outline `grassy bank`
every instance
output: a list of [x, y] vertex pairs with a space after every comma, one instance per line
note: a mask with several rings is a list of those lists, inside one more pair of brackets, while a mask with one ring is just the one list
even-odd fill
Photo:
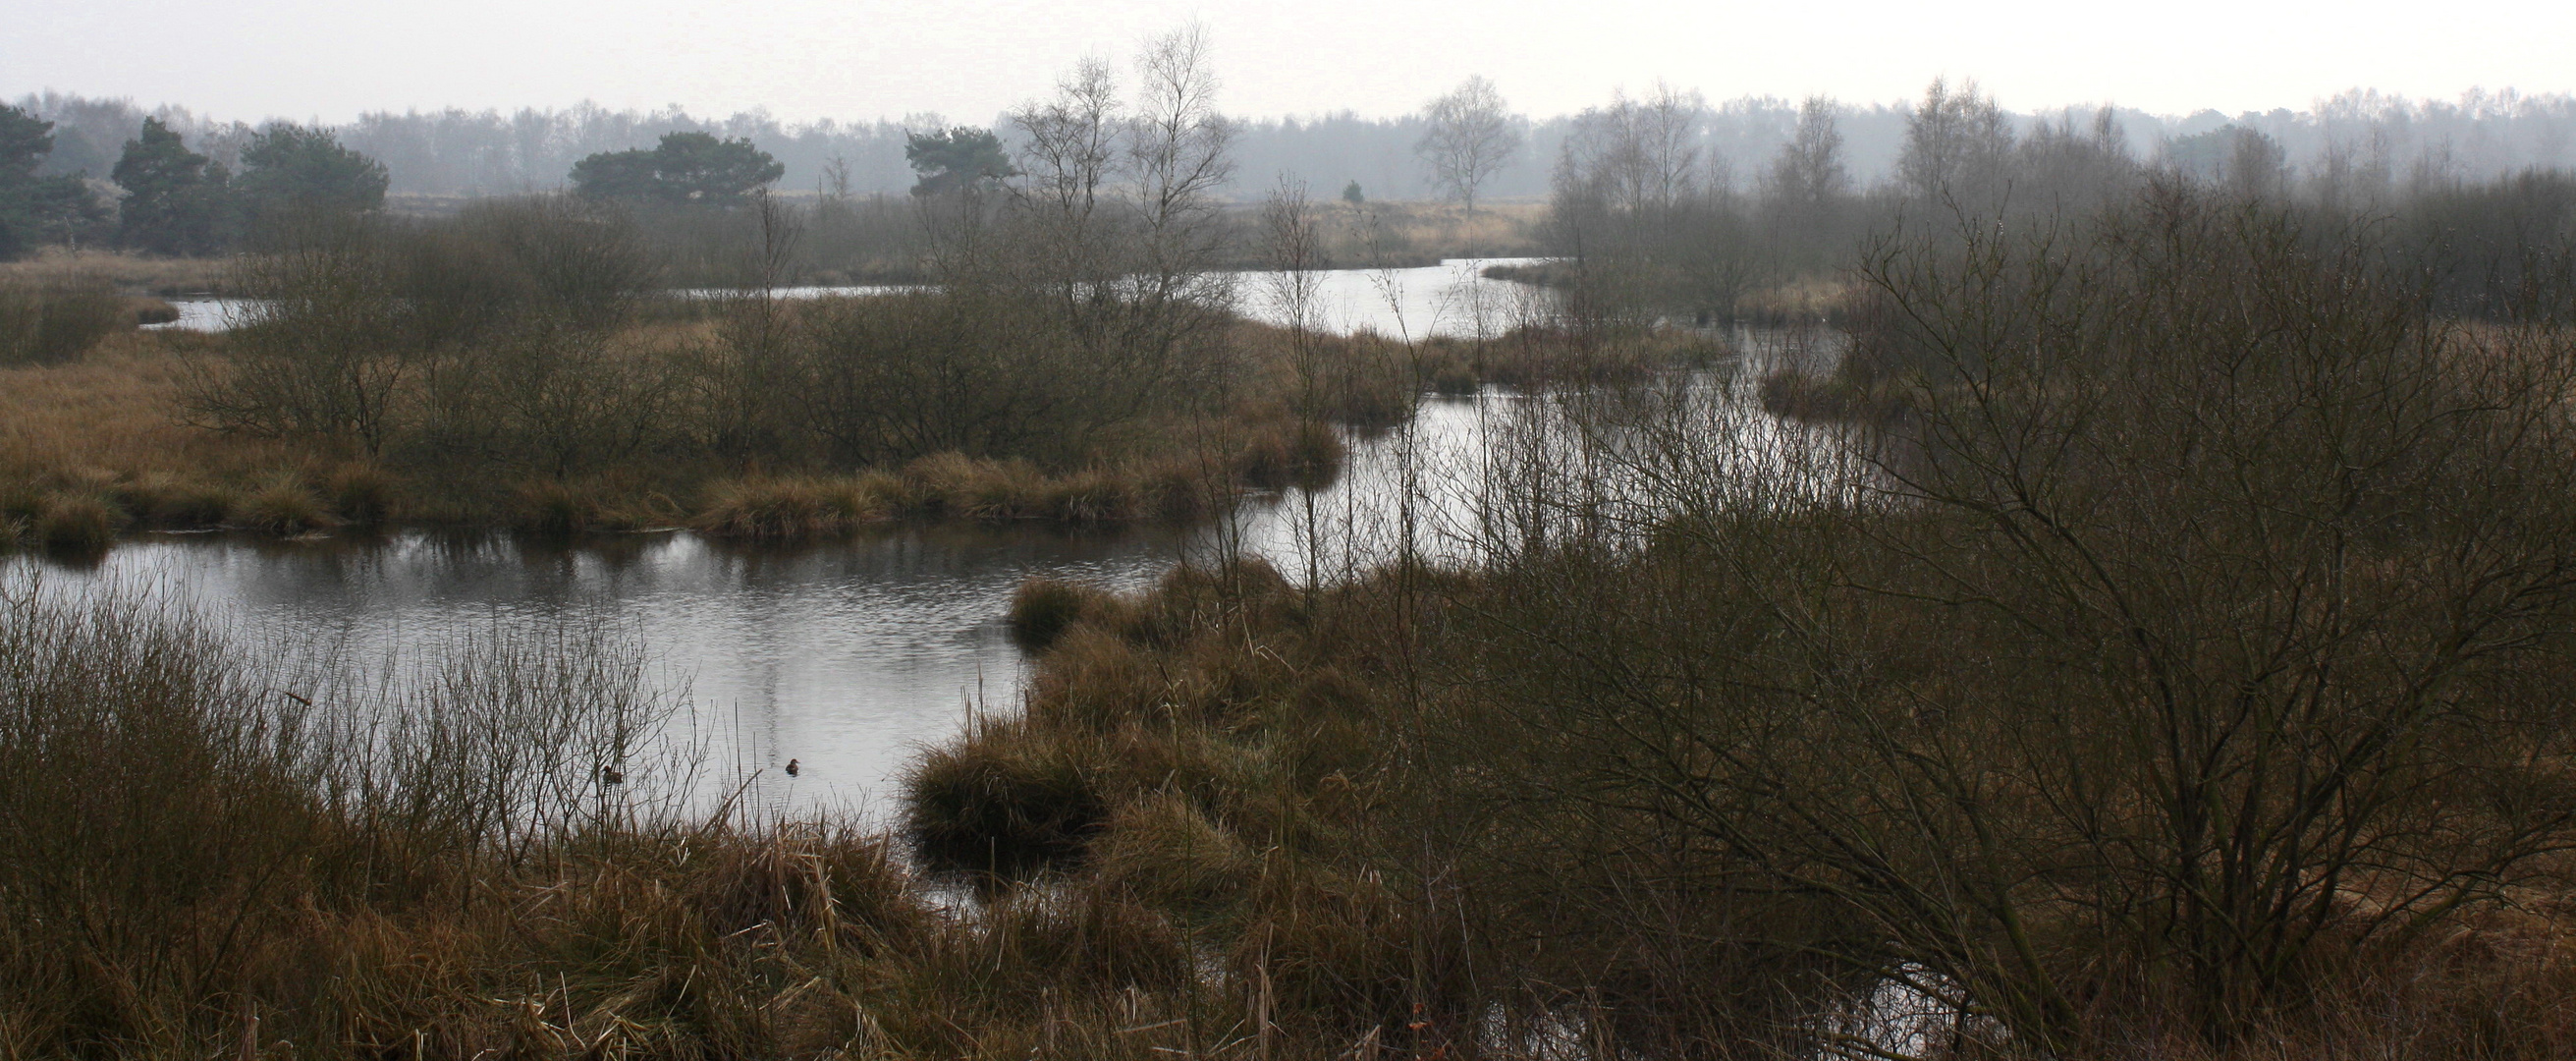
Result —
[[[1543, 253], [1541, 236], [1548, 214], [1547, 204], [1512, 202], [1480, 205], [1472, 215], [1454, 203], [1392, 202], [1353, 204], [1338, 202], [1319, 204], [1317, 251], [1328, 268], [1396, 268], [1436, 265], [1446, 259], [1534, 256]], [[1249, 239], [1227, 259], [1232, 267], [1250, 269], [1276, 268]], [[1237, 222], [1244, 229], [1253, 228], [1254, 218], [1247, 217]]]
[[301, 669], [233, 652], [185, 616], [136, 597], [49, 604], [11, 591], [0, 610], [0, 996], [0, 1048], [12, 1057], [803, 1057], [1153, 1056], [1243, 1042], [1239, 1001], [1198, 990], [1185, 932], [1122, 895], [1071, 890], [1017, 897], [966, 916], [895, 856], [889, 841], [831, 822], [761, 820], [729, 811], [685, 811], [636, 791], [672, 792], [687, 764], [654, 755], [656, 729], [680, 708], [643, 685], [633, 646], [595, 631], [482, 637], [396, 692], [356, 675]]
[[[584, 370], [646, 381], [619, 393], [651, 400], [626, 421], [602, 420], [597, 406], [481, 412], [449, 406], [388, 427], [394, 441], [375, 451], [347, 435], [218, 429], [201, 402], [234, 368], [233, 335], [116, 331], [71, 362], [0, 368], [0, 540], [73, 551], [102, 548], [122, 532], [233, 527], [283, 534], [415, 524], [579, 533], [685, 526], [721, 536], [776, 540], [835, 536], [893, 522], [939, 520], [1093, 525], [1204, 519], [1242, 492], [1330, 482], [1344, 457], [1343, 434], [1405, 423], [1420, 392], [1626, 380], [1723, 356], [1722, 347], [1674, 336], [1587, 343], [1569, 335], [1526, 330], [1486, 343], [1436, 338], [1410, 347], [1378, 338], [1292, 337], [1279, 329], [1236, 323], [1228, 341], [1248, 367], [1226, 415], [1162, 415], [1120, 425], [1081, 450], [1030, 457], [948, 451], [878, 463], [857, 452], [835, 454], [823, 433], [770, 432], [767, 452], [728, 451], [721, 436], [722, 321], [637, 324], [608, 339]], [[796, 380], [753, 380], [771, 415], [787, 421]], [[418, 377], [399, 386], [428, 390]]]
[[[1275, 408], [1247, 408], [1248, 421], [1219, 426], [1175, 424], [1168, 435], [1070, 468], [1046, 469], [1027, 460], [941, 453], [877, 470], [747, 472], [705, 456], [650, 467], [647, 448], [624, 463], [557, 478], [523, 467], [434, 469], [327, 440], [220, 432], [196, 422], [189, 395], [225, 366], [223, 336], [130, 332], [104, 342], [72, 364], [0, 369], [0, 514], [20, 541], [52, 547], [97, 548], [126, 530], [243, 528], [290, 534], [340, 527], [416, 523], [580, 532], [688, 525], [716, 535], [779, 539], [846, 534], [871, 524], [930, 519], [1078, 524], [1195, 520], [1240, 491], [1330, 480], [1342, 460], [1342, 444], [1331, 428], [1299, 425]], [[638, 347], [670, 342], [669, 330], [634, 337]]]

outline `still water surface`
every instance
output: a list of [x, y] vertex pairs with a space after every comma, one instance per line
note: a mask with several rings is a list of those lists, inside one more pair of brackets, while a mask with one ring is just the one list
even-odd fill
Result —
[[[1310, 273], [1306, 314], [1310, 327], [1344, 333], [1369, 330], [1393, 337], [1494, 335], [1546, 304], [1547, 293], [1527, 286], [1482, 278], [1486, 266], [1528, 264], [1542, 260], [1533, 258], [1449, 259], [1439, 265], [1413, 268], [1324, 270]], [[179, 319], [146, 328], [221, 331], [241, 323], [257, 303], [239, 299], [174, 300]], [[1238, 310], [1256, 319], [1285, 324], [1290, 314], [1281, 299], [1283, 274], [1267, 272], [1226, 273], [1235, 283]], [[787, 287], [775, 292], [787, 298], [860, 297], [909, 290], [901, 286]], [[704, 298], [717, 292], [689, 291], [681, 294]]]
[[[1346, 474], [1323, 492], [1252, 499], [1229, 524], [1188, 530], [1132, 529], [1078, 533], [1023, 527], [891, 528], [844, 541], [783, 548], [725, 543], [678, 531], [592, 537], [566, 546], [499, 535], [408, 532], [370, 541], [339, 536], [293, 541], [223, 534], [143, 535], [82, 566], [24, 557], [0, 560], [0, 583], [40, 577], [51, 591], [77, 593], [108, 587], [157, 592], [196, 610], [246, 646], [331, 645], [350, 658], [431, 662], [463, 635], [596, 624], [640, 641], [666, 683], [685, 686], [692, 706], [681, 733], [705, 748], [709, 778], [757, 777], [756, 799], [773, 807], [883, 813], [893, 810], [894, 780], [922, 746], [951, 737], [974, 710], [1011, 710], [1028, 680], [1028, 664], [1002, 622], [1014, 587], [1039, 574], [1127, 591], [1149, 584], [1182, 560], [1237, 550], [1267, 559], [1291, 579], [1342, 577], [1392, 555], [1405, 534], [1431, 560], [1467, 560], [1483, 504], [1510, 487], [1494, 487], [1489, 464], [1521, 398], [1491, 390], [1469, 399], [1425, 398], [1408, 428], [1352, 441]], [[1530, 289], [1480, 278], [1481, 260], [1425, 269], [1317, 273], [1307, 319], [1318, 328], [1406, 336], [1496, 334], [1533, 307]], [[1283, 321], [1274, 275], [1238, 274], [1238, 306], [1255, 317]], [[1739, 332], [1734, 343], [1750, 364], [1781, 361], [1779, 337]], [[195, 302], [178, 325], [221, 327], [240, 309]], [[778, 770], [793, 758], [803, 769], [791, 780]]]
[[[0, 582], [38, 576], [59, 593], [114, 587], [168, 594], [246, 645], [330, 644], [354, 658], [433, 656], [462, 632], [596, 622], [639, 639], [670, 681], [686, 683], [693, 709], [684, 724], [707, 749], [711, 777], [757, 774], [764, 802], [880, 813], [891, 810], [893, 780], [922, 745], [950, 737], [974, 709], [1008, 710], [1022, 691], [1029, 668], [1002, 621], [1013, 588], [1030, 575], [1054, 575], [1121, 590], [1147, 585], [1185, 557], [1238, 548], [1303, 577], [1310, 515], [1342, 546], [1315, 566], [1322, 577], [1353, 569], [1393, 546], [1404, 484], [1474, 484], [1486, 411], [1509, 396], [1490, 394], [1471, 400], [1426, 399], [1417, 423], [1403, 431], [1357, 440], [1344, 478], [1315, 497], [1256, 498], [1230, 527], [1069, 533], [1042, 528], [896, 528], [846, 541], [791, 548], [737, 546], [678, 531], [592, 538], [567, 546], [498, 535], [408, 532], [373, 541], [342, 538], [288, 541], [220, 534], [139, 536], [91, 564], [70, 566], [24, 557], [0, 562]], [[1496, 333], [1529, 307], [1530, 289], [1480, 278], [1485, 261], [1460, 260], [1429, 268], [1316, 273], [1307, 319], [1320, 329], [1418, 336]], [[1273, 274], [1238, 274], [1238, 304], [1249, 316], [1284, 321]], [[175, 326], [219, 330], [239, 318], [240, 303], [187, 302]], [[1416, 529], [1416, 542], [1437, 553], [1455, 522], [1435, 503]], [[803, 768], [793, 781], [777, 771], [792, 758]]]
[[[819, 806], [876, 814], [890, 809], [891, 782], [921, 745], [951, 736], [973, 710], [1007, 710], [1016, 703], [1029, 671], [1003, 620], [1013, 588], [1032, 575], [1048, 575], [1126, 591], [1148, 585], [1181, 560], [1239, 548], [1301, 579], [1308, 566], [1307, 497], [1255, 498], [1225, 527], [1072, 532], [1032, 527], [896, 527], [842, 541], [791, 547], [737, 545], [680, 531], [594, 536], [567, 545], [487, 533], [404, 532], [375, 540], [333, 536], [294, 541], [235, 534], [141, 534], [92, 562], [71, 564], [25, 556], [0, 560], [0, 585], [40, 579], [48, 592], [145, 591], [183, 604], [250, 651], [323, 646], [351, 659], [432, 662], [465, 634], [596, 626], [638, 641], [657, 662], [657, 680], [686, 687], [692, 705], [677, 734], [705, 746], [709, 779], [760, 775], [756, 798], [771, 806]], [[1313, 498], [1312, 514], [1338, 544], [1317, 571], [1326, 579], [1380, 558], [1394, 543], [1394, 501], [1404, 482], [1470, 483], [1487, 411], [1513, 399], [1498, 393], [1465, 400], [1428, 399], [1412, 429], [1356, 441], [1346, 475]], [[1453, 549], [1456, 524], [1431, 503], [1415, 539], [1433, 553]], [[776, 770], [793, 758], [802, 770], [792, 782]]]

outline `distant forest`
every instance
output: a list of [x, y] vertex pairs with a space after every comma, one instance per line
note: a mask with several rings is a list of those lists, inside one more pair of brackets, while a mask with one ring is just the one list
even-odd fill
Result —
[[[680, 110], [612, 111], [587, 103], [560, 110], [377, 112], [329, 129], [341, 143], [385, 164], [394, 196], [486, 196], [561, 188], [575, 162], [594, 153], [651, 147], [665, 132], [696, 131], [749, 140], [786, 166], [781, 190], [901, 194], [917, 179], [904, 157], [905, 132], [950, 125], [933, 114], [898, 121], [785, 123], [758, 111], [711, 119]], [[2576, 95], [2472, 92], [2450, 101], [2421, 100], [2356, 89], [2319, 101], [2308, 111], [2167, 116], [2116, 108], [2119, 129], [2137, 158], [2188, 163], [2197, 137], [2233, 126], [2261, 132], [2278, 144], [2295, 172], [2394, 185], [2490, 178], [2528, 168], [2576, 168]], [[1307, 118], [1245, 119], [1233, 151], [1239, 165], [1228, 193], [1236, 199], [1256, 199], [1280, 174], [1293, 174], [1328, 194], [1356, 181], [1370, 199], [1419, 200], [1436, 196], [1413, 149], [1423, 130], [1422, 117], [1366, 118], [1347, 113]], [[55, 124], [55, 142], [41, 172], [104, 178], [146, 117], [158, 117], [196, 150], [227, 166], [262, 125], [219, 119], [170, 104], [147, 110], [132, 101], [48, 92], [21, 98], [18, 105]], [[1711, 184], [1747, 190], [1798, 126], [1799, 101], [1749, 97], [1701, 107], [1693, 132]], [[1837, 105], [1845, 163], [1856, 182], [1871, 186], [1893, 177], [1913, 102]], [[1544, 197], [1562, 149], [1584, 118], [1580, 115], [1522, 119], [1519, 149], [1479, 194], [1497, 199]], [[2089, 125], [2092, 109], [2006, 113], [2017, 133], [2076, 114]]]

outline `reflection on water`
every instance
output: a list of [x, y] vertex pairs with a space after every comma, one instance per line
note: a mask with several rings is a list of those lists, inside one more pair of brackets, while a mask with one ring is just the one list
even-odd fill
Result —
[[[1185, 556], [1212, 557], [1226, 545], [1266, 558], [1292, 579], [1337, 579], [1396, 556], [1408, 532], [1417, 554], [1436, 562], [1474, 559], [1519, 498], [1512, 457], [1542, 447], [1626, 444], [1569, 428], [1542, 400], [1491, 390], [1469, 399], [1426, 398], [1411, 427], [1354, 440], [1346, 475], [1318, 494], [1254, 499], [1231, 527], [1067, 533], [1039, 528], [895, 528], [853, 539], [792, 548], [735, 546], [680, 532], [592, 537], [569, 547], [485, 534], [404, 533], [373, 542], [339, 538], [293, 541], [216, 534], [143, 536], [80, 566], [22, 557], [0, 560], [0, 584], [36, 574], [64, 592], [105, 585], [165, 591], [196, 606], [246, 645], [333, 642], [362, 660], [394, 650], [415, 657], [476, 628], [602, 619], [630, 632], [689, 688], [714, 778], [758, 771], [763, 805], [890, 811], [893, 779], [920, 746], [951, 736], [975, 705], [1010, 710], [1025, 684], [1027, 665], [1002, 624], [1012, 590], [1026, 577], [1045, 573], [1127, 591], [1148, 584]], [[1786, 451], [1782, 425], [1759, 413], [1747, 392], [1706, 375], [1674, 381], [1692, 409], [1676, 427], [1755, 475], [1792, 480], [1815, 470], [1743, 463]], [[1793, 353], [1779, 336], [1741, 334], [1736, 345], [1769, 361]], [[793, 758], [804, 768], [792, 781], [775, 770]], [[1718, 445], [1715, 432], [1740, 432], [1736, 442]], [[1437, 301], [1437, 290], [1397, 294]]]
[[1025, 664], [1001, 622], [1011, 590], [1028, 574], [1046, 573], [1129, 589], [1155, 578], [1183, 544], [1169, 535], [1072, 536], [1039, 530], [938, 529], [893, 531], [854, 541], [796, 549], [737, 549], [681, 532], [592, 539], [573, 547], [530, 543], [499, 535], [402, 534], [380, 542], [285, 542], [222, 535], [146, 536], [80, 568], [49, 565], [43, 577], [56, 589], [103, 585], [163, 590], [191, 602], [245, 644], [333, 642], [363, 661], [394, 649], [416, 657], [464, 629], [602, 618], [636, 634], [671, 674], [688, 680], [716, 778], [802, 760], [793, 800], [864, 808], [919, 743], [946, 737], [974, 699], [1005, 707], [1015, 699]]
[[[1307, 319], [1316, 330], [1345, 334], [1367, 331], [1394, 338], [1419, 339], [1434, 336], [1475, 338], [1499, 336], [1518, 324], [1538, 318], [1553, 306], [1553, 295], [1538, 287], [1484, 278], [1481, 271], [1487, 266], [1532, 264], [1544, 260], [1535, 258], [1448, 259], [1435, 266], [1394, 269], [1337, 269], [1308, 273], [1311, 283]], [[1237, 310], [1254, 319], [1285, 326], [1292, 317], [1284, 274], [1273, 272], [1236, 273]]]
[[[602, 620], [639, 638], [669, 678], [687, 681], [695, 710], [693, 738], [709, 748], [713, 779], [757, 772], [762, 803], [885, 811], [894, 792], [887, 785], [921, 745], [951, 736], [972, 710], [1013, 708], [1027, 678], [1027, 663], [1003, 624], [1011, 593], [1024, 578], [1045, 574], [1125, 591], [1144, 587], [1186, 556], [1212, 556], [1224, 530], [1142, 529], [1077, 533], [1032, 527], [893, 528], [847, 540], [792, 547], [734, 545], [683, 532], [598, 536], [563, 545], [494, 534], [406, 532], [375, 541], [336, 537], [297, 541], [228, 534], [144, 534], [87, 563], [64, 563], [24, 556], [0, 559], [0, 585], [38, 576], [52, 593], [111, 587], [159, 592], [192, 606], [247, 649], [325, 644], [358, 661], [395, 654], [417, 662], [475, 630]], [[1273, 497], [1248, 503], [1236, 537], [1286, 570], [1300, 565], [1295, 500]], [[1387, 507], [1356, 493], [1395, 487], [1387, 454], [1400, 434], [1356, 445], [1353, 475], [1317, 497], [1332, 510], [1359, 514]], [[1451, 401], [1427, 415], [1425, 436], [1460, 428], [1473, 404]], [[802, 768], [792, 782], [775, 770], [793, 758]]]
[[173, 299], [168, 301], [178, 314], [173, 321], [141, 326], [143, 330], [179, 330], [209, 332], [226, 331], [242, 322], [247, 311], [257, 305], [252, 299]]
[[[1368, 330], [1392, 337], [1421, 338], [1436, 335], [1471, 337], [1498, 335], [1540, 309], [1551, 296], [1533, 287], [1483, 278], [1480, 271], [1488, 265], [1533, 263], [1539, 258], [1449, 259], [1434, 267], [1326, 270], [1314, 272], [1308, 320], [1318, 330], [1345, 333]], [[147, 328], [220, 331], [239, 325], [258, 302], [245, 299], [198, 299], [173, 302], [179, 319]], [[1283, 324], [1289, 316], [1278, 297], [1280, 273], [1248, 272], [1234, 274], [1238, 309], [1250, 318]], [[782, 298], [862, 297], [919, 289], [905, 284], [834, 287], [809, 286], [777, 289], [772, 293]], [[690, 298], [719, 297], [723, 291], [688, 290], [677, 293]]]

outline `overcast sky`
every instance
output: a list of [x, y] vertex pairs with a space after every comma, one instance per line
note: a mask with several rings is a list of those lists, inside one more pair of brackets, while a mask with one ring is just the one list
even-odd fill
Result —
[[1542, 115], [1570, 112], [1662, 78], [1717, 98], [1826, 92], [1857, 102], [1913, 97], [1933, 75], [1974, 76], [2012, 110], [2106, 101], [2162, 113], [2306, 108], [2313, 100], [2353, 86], [2448, 99], [2469, 88], [2576, 91], [2576, 1], [2512, 0], [2462, 7], [2422, 3], [2183, 0], [2130, 4], [1836, 0], [1832, 3], [1605, 0], [1200, 0], [773, 0], [726, 4], [685, 0], [452, 0], [432, 5], [356, 0], [0, 0], [0, 95], [47, 89], [182, 104], [217, 118], [347, 120], [364, 110], [561, 106], [589, 98], [613, 109], [682, 105], [702, 115], [764, 107], [783, 120], [896, 118], [925, 111], [976, 123], [1050, 88], [1057, 73], [1086, 53], [1124, 60], [1143, 37], [1197, 18], [1213, 34], [1228, 112], [1259, 117], [1350, 109], [1375, 117], [1408, 111], [1473, 72], [1492, 76], [1516, 110]]

